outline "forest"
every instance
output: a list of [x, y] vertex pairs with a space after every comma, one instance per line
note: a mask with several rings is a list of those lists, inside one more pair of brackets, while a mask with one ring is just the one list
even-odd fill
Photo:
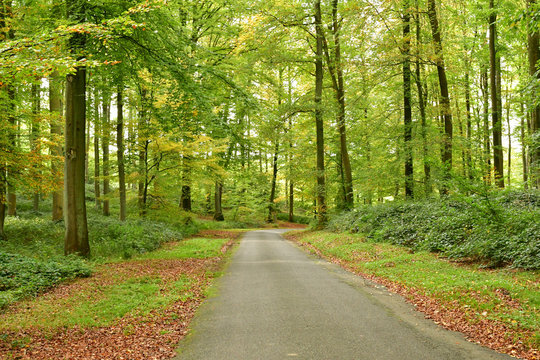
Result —
[[[532, 359], [539, 354], [540, 280], [540, 6], [536, 0], [245, 0], [0, 0], [0, 312], [0, 354], [20, 354], [34, 335], [10, 327], [19, 315], [13, 308], [76, 278], [107, 278], [106, 266], [120, 266], [135, 259], [169, 260], [168, 247], [178, 242], [180, 258], [197, 258], [215, 264], [247, 228], [309, 226], [307, 232], [290, 236], [329, 256], [355, 261], [335, 236], [341, 234], [364, 244], [390, 244], [406, 254], [428, 254], [479, 269], [518, 275], [521, 296], [527, 297], [520, 315], [495, 318], [522, 335], [519, 347], [503, 351]], [[202, 276], [186, 285], [200, 302], [210, 275]], [[174, 300], [150, 303], [147, 313]], [[34, 353], [32, 359], [56, 357]], [[153, 284], [137, 283], [143, 291]], [[109, 324], [88, 322], [88, 327]]]

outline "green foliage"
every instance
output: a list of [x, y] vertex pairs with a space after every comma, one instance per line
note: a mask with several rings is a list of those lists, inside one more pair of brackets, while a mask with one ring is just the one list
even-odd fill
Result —
[[91, 273], [91, 269], [90, 265], [81, 259], [74, 256], [64, 257], [57, 257], [46, 260], [39, 260], [20, 255], [7, 253], [2, 251], [0, 254], [0, 308], [4, 307], [12, 302], [38, 293], [49, 288], [62, 281], [79, 277], [88, 277]]
[[540, 208], [538, 204], [540, 196], [537, 192], [510, 192], [508, 193], [496, 193], [486, 198], [470, 197], [467, 202], [462, 199], [449, 199], [442, 201], [406, 202], [393, 202], [372, 206], [363, 206], [351, 212], [342, 214], [331, 221], [329, 228], [336, 231], [349, 231], [365, 234], [370, 239], [377, 242], [386, 242], [409, 247], [416, 251], [423, 250], [441, 253], [451, 258], [468, 258], [486, 263], [490, 266], [500, 266], [510, 264], [515, 267], [527, 269], [540, 269]]
[[165, 242], [182, 239], [183, 234], [179, 231], [165, 223], [155, 222], [141, 219], [137, 220], [129, 220], [121, 222], [114, 218], [95, 215], [89, 216], [89, 224], [90, 244], [94, 258], [110, 259], [113, 258], [130, 258], [134, 255], [156, 250]]
[[[4, 307], [15, 301], [34, 295], [68, 279], [89, 275], [92, 267], [88, 263], [75, 257], [63, 257], [63, 247], [64, 227], [63, 222], [55, 223], [49, 219], [50, 201], [46, 201], [39, 204], [44, 213], [33, 213], [31, 201], [20, 196], [18, 203], [18, 216], [6, 218], [6, 228], [7, 240], [0, 243], [0, 307]], [[178, 240], [197, 231], [198, 225], [185, 216], [177, 216], [176, 212], [166, 216], [159, 210], [149, 212], [149, 219], [131, 218], [124, 222], [119, 221], [116, 217], [104, 217], [89, 204], [88, 209], [88, 218], [90, 243], [92, 251], [92, 261], [101, 263], [113, 260], [125, 259], [158, 249], [163, 243]], [[117, 204], [112, 202], [112, 208], [116, 209]]]
[[[294, 215], [293, 217], [293, 221], [294, 223], [303, 224], [310, 224], [310, 222], [314, 219], [311, 217], [300, 215]], [[288, 221], [289, 218], [287, 213], [278, 213], [277, 218], [279, 219], [277, 220]]]

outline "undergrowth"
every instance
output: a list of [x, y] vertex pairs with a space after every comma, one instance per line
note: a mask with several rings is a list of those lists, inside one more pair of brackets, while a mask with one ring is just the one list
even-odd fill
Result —
[[177, 209], [151, 209], [145, 218], [138, 217], [136, 206], [130, 209], [128, 219], [122, 223], [116, 216], [118, 210], [116, 202], [111, 202], [111, 211], [114, 215], [104, 216], [91, 203], [87, 204], [88, 225], [91, 257], [85, 260], [72, 256], [64, 257], [64, 222], [53, 222], [50, 218], [50, 199], [40, 203], [40, 211], [33, 211], [30, 200], [19, 197], [17, 207], [18, 215], [7, 217], [5, 228], [7, 240], [0, 242], [0, 309], [18, 300], [35, 295], [65, 280], [90, 275], [94, 264], [131, 258], [138, 255], [156, 250], [165, 242], [180, 240], [199, 231], [199, 225], [186, 214]]
[[450, 258], [467, 259], [484, 263], [490, 267], [509, 265], [517, 268], [530, 269], [540, 269], [540, 192], [499, 192], [486, 196], [456, 197], [443, 200], [435, 200], [416, 202], [392, 202], [370, 206], [363, 206], [334, 218], [328, 225], [328, 229], [334, 231], [347, 231], [364, 234], [368, 239], [377, 242], [387, 242], [408, 247], [416, 251], [425, 250], [440, 253]]

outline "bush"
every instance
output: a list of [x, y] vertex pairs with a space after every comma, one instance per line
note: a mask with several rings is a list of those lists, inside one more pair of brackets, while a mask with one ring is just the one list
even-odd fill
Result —
[[488, 263], [489, 266], [499, 266], [507, 264], [526, 269], [540, 269], [540, 196], [538, 192], [512, 192], [496, 192], [488, 198], [480, 197], [457, 198], [438, 201], [410, 202], [401, 203], [391, 202], [374, 206], [364, 206], [338, 216], [332, 219], [328, 226], [329, 230], [359, 232], [364, 234], [373, 241], [388, 242], [409, 247], [414, 250], [426, 250], [439, 253], [452, 258], [466, 258]]
[[47, 260], [37, 260], [23, 255], [11, 254], [4, 252], [0, 252], [0, 308], [4, 307], [12, 302], [28, 296], [34, 295], [49, 288], [58, 283], [70, 279], [80, 277], [88, 277], [91, 273], [91, 268], [86, 262], [75, 256], [59, 257]]
[[165, 242], [183, 239], [183, 233], [166, 224], [152, 221], [139, 219], [137, 220], [129, 219], [125, 222], [121, 222], [114, 218], [110, 217], [104, 217], [100, 215], [92, 215], [88, 222], [89, 226], [90, 246], [93, 258], [130, 258], [135, 255], [155, 250]]
[[[310, 223], [313, 219], [313, 217], [311, 217], [300, 215], [294, 215], [293, 218], [293, 223], [304, 224], [306, 225]], [[278, 213], [277, 218], [279, 220], [284, 221], [288, 221], [288, 213]]]

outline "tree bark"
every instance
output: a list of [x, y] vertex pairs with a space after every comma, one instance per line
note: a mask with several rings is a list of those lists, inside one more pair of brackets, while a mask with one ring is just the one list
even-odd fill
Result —
[[[537, 83], [534, 89], [533, 96], [534, 104], [531, 108], [531, 133], [533, 140], [530, 149], [531, 162], [530, 167], [532, 184], [538, 189], [540, 189], [540, 103], [538, 100], [538, 83], [540, 80], [540, 67], [539, 63], [540, 57], [540, 33], [537, 28], [531, 28], [528, 33], [528, 49], [529, 71], [530, 75]], [[528, 0], [528, 6], [530, 10], [534, 9], [536, 5], [536, 0]]]
[[497, 13], [494, 7], [494, 0], [489, 0], [489, 7], [490, 11], [489, 20], [489, 40], [490, 74], [491, 113], [492, 117], [493, 135], [493, 144], [494, 174], [495, 184], [500, 188], [504, 188], [504, 172], [502, 140], [502, 130], [501, 111], [500, 106], [501, 102], [500, 97], [499, 70], [500, 72], [500, 59], [497, 53], [496, 44], [497, 40], [496, 25]]
[[[35, 158], [38, 159], [41, 152], [39, 143], [40, 131], [40, 119], [38, 119], [40, 110], [40, 85], [33, 83], [31, 86], [32, 110], [32, 116], [31, 131], [30, 140], [31, 150], [34, 154]], [[40, 197], [40, 192], [36, 190], [33, 194], [33, 211], [37, 212], [39, 211]]]
[[480, 81], [482, 93], [483, 101], [483, 126], [484, 148], [484, 160], [485, 164], [484, 173], [484, 181], [486, 185], [491, 185], [491, 143], [489, 133], [489, 102], [488, 77], [487, 70], [488, 69], [484, 68], [481, 74], [481, 81]]
[[315, 98], [314, 96], [315, 110], [317, 161], [317, 213], [318, 227], [323, 227], [327, 220], [327, 213], [325, 197], [326, 196], [324, 153], [324, 138], [322, 104], [323, 78], [323, 32], [322, 25], [321, 4], [321, 0], [316, 0], [315, 5], [316, 48], [315, 59]]
[[[86, 67], [77, 65], [75, 72], [67, 75], [66, 92], [65, 139], [65, 159], [64, 200], [66, 233], [65, 234], [65, 254], [77, 254], [84, 256], [90, 256], [85, 198], [85, 156], [86, 90]], [[82, 23], [85, 19], [84, 9], [79, 2], [72, 0], [67, 0], [68, 18]], [[77, 54], [85, 45], [85, 37], [81, 34], [73, 34], [69, 41], [69, 47], [72, 53]]]
[[529, 170], [528, 166], [529, 164], [527, 144], [526, 137], [526, 126], [524, 118], [527, 116], [523, 102], [521, 102], [520, 126], [520, 135], [521, 151], [522, 159], [523, 181], [523, 185], [525, 190], [527, 190], [529, 186], [529, 181], [528, 176]]
[[409, 0], [403, 0], [403, 7], [404, 11], [402, 20], [403, 22], [403, 47], [402, 51], [403, 59], [403, 77], [404, 121], [404, 153], [405, 162], [404, 166], [405, 182], [405, 199], [412, 199], [414, 196], [414, 179], [412, 145], [412, 118], [411, 95], [411, 79], [410, 56], [411, 41], [410, 40], [410, 5]]
[[99, 97], [97, 87], [94, 91], [94, 145], [94, 182], [95, 204], [96, 209], [101, 210], [101, 198], [100, 175], [101, 170], [100, 167], [100, 149], [99, 151], [100, 144], [99, 140], [101, 132], [100, 120], [99, 113]]
[[512, 153], [512, 131], [510, 119], [510, 112], [511, 108], [510, 103], [510, 89], [507, 89], [506, 106], [507, 119], [508, 135], [508, 159], [507, 180], [507, 185], [510, 186], [511, 184], [511, 175]]
[[6, 169], [3, 163], [0, 167], [0, 240], [6, 240], [6, 236], [4, 228], [6, 213], [7, 208], [6, 201], [6, 183], [7, 185], [6, 176]]
[[138, 182], [138, 202], [139, 212], [142, 217], [146, 214], [146, 205], [145, 188], [147, 173], [146, 175], [147, 161], [147, 153], [148, 143], [145, 132], [146, 128], [147, 104], [147, 93], [146, 89], [141, 89], [141, 109], [139, 115], [138, 131], [137, 131], [139, 151], [138, 158], [139, 179]]
[[[188, 212], [192, 211], [191, 185], [191, 181], [190, 156], [185, 155], [183, 156], [182, 173], [182, 181], [181, 194], [180, 205], [183, 210]], [[187, 137], [183, 140], [188, 141]]]
[[440, 92], [440, 104], [444, 122], [443, 146], [442, 159], [444, 177], [441, 189], [441, 194], [444, 195], [448, 194], [448, 184], [446, 183], [450, 178], [450, 174], [452, 167], [452, 146], [453, 128], [447, 77], [445, 67], [442, 44], [436, 9], [435, 0], [428, 0], [428, 14], [432, 31], [432, 35], [434, 44]]
[[213, 219], [216, 221], [224, 221], [224, 219], [222, 207], [222, 199], [223, 187], [222, 182], [219, 180], [215, 182], [215, 183], [214, 212]]
[[[62, 128], [60, 124], [62, 113], [61, 84], [57, 78], [57, 74], [53, 74], [49, 79], [49, 109], [53, 117], [50, 130], [52, 137], [58, 139], [62, 136]], [[52, 221], [60, 221], [63, 216], [63, 192], [59, 190], [55, 190], [52, 194]], [[59, 159], [63, 154], [62, 150], [62, 145], [59, 143], [51, 147], [51, 154], [53, 158], [51, 162], [51, 168], [52, 172], [55, 176], [63, 171]]]
[[272, 175], [271, 188], [268, 208], [268, 212], [267, 223], [273, 223], [277, 221], [277, 210], [274, 203], [276, 194], [277, 175], [278, 171], [278, 167], [277, 160], [278, 162], [279, 141], [277, 138], [275, 141], [275, 146], [272, 166], [273, 170]]
[[420, 55], [421, 31], [418, 0], [415, 1], [416, 13], [416, 18], [415, 22], [416, 28], [416, 46], [417, 44], [415, 67], [415, 80], [417, 89], [421, 126], [423, 159], [424, 177], [424, 188], [425, 196], [427, 197], [432, 193], [431, 176], [431, 166], [429, 160], [429, 155], [427, 133], [426, 111], [427, 95], [427, 89], [424, 82], [422, 80], [422, 74], [420, 62]]
[[116, 125], [117, 149], [118, 175], [119, 181], [119, 192], [120, 210], [119, 217], [120, 221], [126, 221], [126, 188], [125, 177], [124, 154], [124, 130], [123, 107], [124, 103], [123, 98], [123, 92], [124, 90], [122, 82], [118, 85], [117, 96], [117, 127]]
[[342, 192], [341, 196], [345, 209], [350, 209], [354, 207], [354, 200], [352, 174], [347, 144], [346, 126], [345, 121], [346, 108], [343, 72], [343, 67], [341, 57], [340, 27], [338, 16], [338, 0], [332, 0], [332, 32], [334, 44], [333, 59], [331, 58], [329, 49], [324, 32], [321, 32], [323, 49], [327, 61], [329, 73], [332, 81], [332, 85], [338, 106], [337, 117], [337, 121], [339, 137], [339, 143], [340, 149], [337, 158], [338, 172], [341, 179], [342, 187]]
[[102, 146], [103, 174], [103, 197], [102, 205], [103, 216], [110, 216], [109, 198], [108, 198], [110, 190], [109, 167], [110, 169], [109, 153], [110, 131], [110, 96], [103, 94], [104, 98], [102, 103], [103, 109], [103, 115], [101, 127], [102, 129]]
[[473, 178], [472, 155], [472, 125], [471, 106], [470, 83], [470, 76], [469, 72], [470, 62], [468, 59], [468, 54], [466, 54], [467, 57], [466, 62], [465, 85], [465, 92], [466, 114], [467, 123], [466, 126], [466, 137], [467, 141], [466, 148], [466, 163], [467, 175], [470, 180], [474, 179]]
[[[9, 104], [8, 105], [8, 121], [10, 128], [8, 138], [9, 143], [8, 145], [13, 151], [17, 149], [16, 121], [15, 116], [15, 90], [12, 84], [6, 84]], [[15, 181], [15, 170], [12, 166], [8, 166], [7, 169], [7, 215], [12, 216], [17, 216], [17, 201]]]

